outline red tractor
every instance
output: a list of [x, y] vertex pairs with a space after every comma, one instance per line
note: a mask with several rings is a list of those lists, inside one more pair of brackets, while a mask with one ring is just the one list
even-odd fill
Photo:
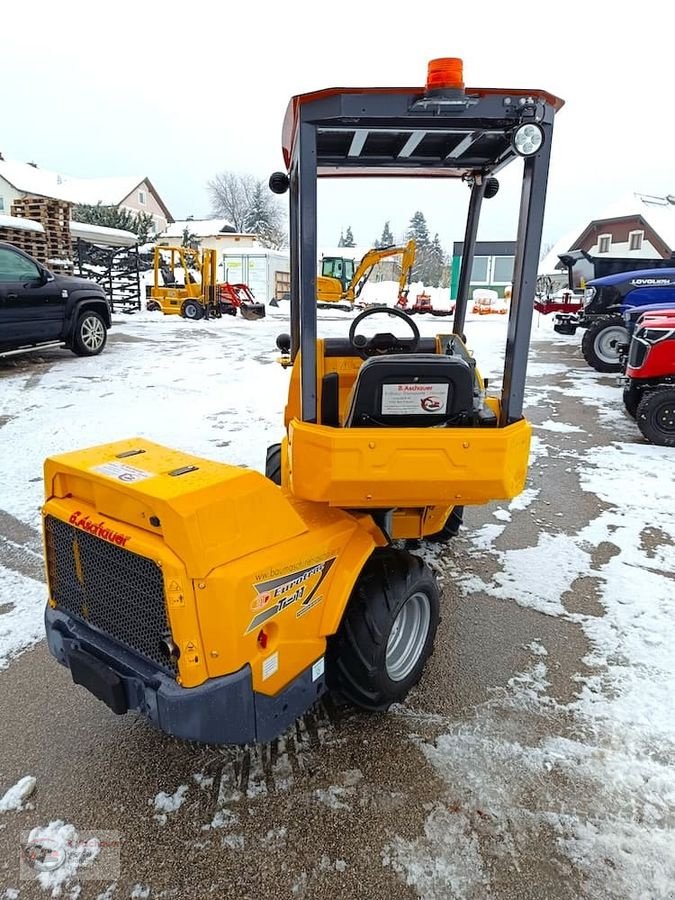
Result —
[[627, 412], [634, 417], [644, 437], [653, 444], [671, 447], [675, 446], [675, 308], [665, 308], [660, 311], [647, 312], [641, 317], [634, 331], [630, 346], [626, 371], [627, 381], [624, 388], [624, 402]]

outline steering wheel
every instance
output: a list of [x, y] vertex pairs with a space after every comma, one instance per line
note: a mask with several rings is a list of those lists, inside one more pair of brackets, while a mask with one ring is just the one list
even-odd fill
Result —
[[[418, 327], [410, 316], [402, 310], [392, 307], [373, 307], [363, 311], [353, 320], [349, 330], [349, 340], [351, 345], [363, 360], [374, 356], [397, 352], [414, 353], [419, 345], [420, 339], [420, 333]], [[369, 339], [363, 335], [357, 335], [356, 331], [361, 322], [370, 316], [376, 314], [386, 314], [395, 316], [403, 320], [411, 329], [413, 337], [409, 339], [402, 339], [389, 332], [378, 333]]]

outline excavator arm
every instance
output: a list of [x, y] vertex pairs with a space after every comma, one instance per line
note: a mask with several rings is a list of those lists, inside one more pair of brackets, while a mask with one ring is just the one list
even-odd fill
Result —
[[370, 250], [364, 255], [356, 269], [353, 277], [344, 294], [343, 299], [353, 302], [358, 298], [374, 267], [384, 259], [393, 256], [401, 255], [401, 274], [399, 280], [399, 297], [407, 287], [415, 258], [416, 246], [414, 240], [409, 240], [405, 247], [397, 246]]

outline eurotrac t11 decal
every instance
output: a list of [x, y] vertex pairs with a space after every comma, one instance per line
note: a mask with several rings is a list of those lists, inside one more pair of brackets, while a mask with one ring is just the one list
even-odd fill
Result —
[[249, 633], [294, 604], [299, 604], [295, 617], [301, 617], [322, 600], [322, 596], [316, 596], [319, 587], [327, 575], [335, 561], [335, 557], [308, 567], [267, 581], [255, 583], [256, 596], [250, 605], [252, 609], [259, 612], [251, 621], [245, 633]]

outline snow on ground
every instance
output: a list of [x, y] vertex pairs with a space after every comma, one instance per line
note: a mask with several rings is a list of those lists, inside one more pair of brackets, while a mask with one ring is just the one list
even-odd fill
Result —
[[149, 803], [154, 806], [155, 812], [154, 819], [160, 824], [166, 824], [168, 814], [177, 812], [184, 803], [189, 787], [185, 784], [178, 787], [174, 794], [169, 794], [163, 791], [158, 793]]
[[6, 667], [11, 659], [23, 650], [42, 638], [44, 634], [44, 607], [46, 599], [44, 584], [15, 572], [0, 565], [0, 670]]
[[24, 802], [33, 792], [36, 785], [36, 781], [35, 777], [29, 775], [23, 777], [14, 785], [8, 789], [0, 799], [0, 812], [5, 812], [11, 810], [22, 810]]
[[[581, 452], [575, 462], [582, 488], [608, 505], [575, 534], [540, 532], [534, 545], [504, 551], [495, 546], [497, 525], [487, 525], [470, 536], [473, 556], [491, 553], [499, 564], [493, 577], [459, 579], [467, 598], [479, 592], [579, 624], [592, 648], [584, 662], [591, 674], [577, 676], [580, 693], [566, 705], [549, 695], [547, 649], [539, 642], [528, 647], [537, 661], [487, 703], [475, 709], [471, 721], [451, 723], [446, 733], [432, 742], [419, 741], [421, 751], [445, 781], [447, 792], [429, 813], [424, 835], [413, 841], [396, 840], [386, 851], [385, 860], [426, 899], [486, 896], [495, 857], [505, 857], [517, 872], [528, 863], [528, 849], [547, 833], [560, 854], [568, 859], [583, 897], [662, 900], [675, 897], [675, 749], [673, 615], [675, 568], [675, 483], [671, 451], [637, 442], [633, 429], [633, 441]], [[590, 615], [566, 610], [568, 593], [580, 578], [594, 581], [602, 614]], [[609, 426], [616, 417], [619, 390], [597, 382], [589, 391], [588, 403]], [[508, 506], [511, 512], [522, 510], [537, 497], [530, 488]], [[593, 381], [584, 369], [573, 372], [577, 386]]]
[[576, 432], [579, 433], [583, 431], [583, 429], [577, 426], [548, 419], [535, 427], [545, 430], [562, 433], [572, 433]]
[[[518, 868], [545, 832], [571, 867], [564, 875], [581, 883], [588, 898], [670, 898], [675, 884], [675, 727], [672, 698], [675, 694], [675, 655], [672, 650], [675, 517], [675, 490], [670, 451], [636, 442], [635, 427], [618, 416], [619, 389], [580, 364], [562, 387], [536, 385], [531, 394], [550, 403], [562, 392], [591, 407], [616, 440], [610, 446], [579, 451], [573, 463], [583, 489], [603, 501], [603, 509], [576, 534], [546, 530], [521, 549], [500, 549], [501, 531], [537, 499], [540, 489], [530, 487], [472, 536], [472, 555], [490, 556], [496, 573], [465, 577], [459, 584], [470, 599], [478, 590], [502, 603], [515, 603], [573, 623], [582, 629], [591, 646], [576, 698], [564, 704], [551, 695], [549, 667], [555, 663], [543, 641], [530, 644], [531, 665], [472, 713], [471, 719], [449, 722], [434, 742], [411, 736], [446, 787], [429, 811], [424, 833], [414, 840], [395, 839], [382, 858], [425, 898], [480, 897], [488, 892], [495, 853]], [[279, 439], [289, 374], [276, 364], [275, 335], [288, 329], [287, 303], [258, 323], [232, 319], [196, 323], [146, 313], [116, 319], [109, 346], [101, 357], [82, 361], [65, 353], [46, 365], [2, 365], [0, 403], [3, 442], [0, 451], [0, 504], [3, 512], [37, 531], [42, 497], [41, 468], [44, 456], [138, 434], [204, 456], [263, 469], [266, 445]], [[0, 567], [0, 660], [7, 660], [40, 637], [44, 588], [36, 581]], [[467, 338], [486, 376], [499, 379], [507, 317], [468, 317]], [[212, 825], [235, 850], [241, 836], [227, 831], [238, 819], [228, 806], [238, 796], [236, 787], [223, 780]], [[602, 616], [568, 611], [566, 596], [581, 577], [594, 581]], [[315, 800], [332, 811], [350, 803], [359, 783], [329, 785]], [[161, 794], [149, 802], [159, 819], [179, 809], [189, 788], [182, 784], [174, 794]], [[330, 310], [319, 314], [322, 335], [346, 335], [352, 316]], [[579, 429], [551, 417], [540, 427], [558, 439]], [[531, 455], [538, 465], [555, 449], [535, 436]], [[533, 343], [551, 340], [550, 322], [539, 322], [533, 331]], [[534, 378], [565, 374], [535, 360], [531, 372]], [[433, 334], [440, 320], [425, 316], [415, 319], [423, 334]], [[443, 569], [442, 555], [435, 551], [432, 564]], [[254, 777], [245, 797], [257, 797]], [[48, 828], [73, 829], [59, 821]]]
[[[82, 360], [66, 352], [50, 354], [48, 367], [38, 361], [31, 365], [28, 355], [16, 363], [1, 361], [0, 420], [3, 424], [0, 452], [0, 510], [39, 532], [43, 495], [42, 468], [44, 457], [137, 435], [202, 456], [263, 470], [266, 446], [280, 440], [290, 372], [277, 365], [276, 335], [289, 330], [288, 303], [282, 303], [278, 310], [268, 306], [267, 319], [250, 323], [237, 317], [197, 323], [155, 313], [116, 316], [107, 348], [101, 356]], [[43, 583], [0, 565], [0, 667], [41, 637], [45, 593]], [[468, 316], [466, 334], [486, 376], [500, 376], [506, 322], [503, 316]], [[354, 314], [322, 309], [319, 313], [320, 336], [346, 336]], [[364, 323], [364, 334], [385, 328], [403, 336], [410, 333], [404, 323], [376, 315]], [[447, 320], [424, 315], [415, 317], [422, 336], [435, 334]], [[34, 567], [41, 572], [40, 558]]]

